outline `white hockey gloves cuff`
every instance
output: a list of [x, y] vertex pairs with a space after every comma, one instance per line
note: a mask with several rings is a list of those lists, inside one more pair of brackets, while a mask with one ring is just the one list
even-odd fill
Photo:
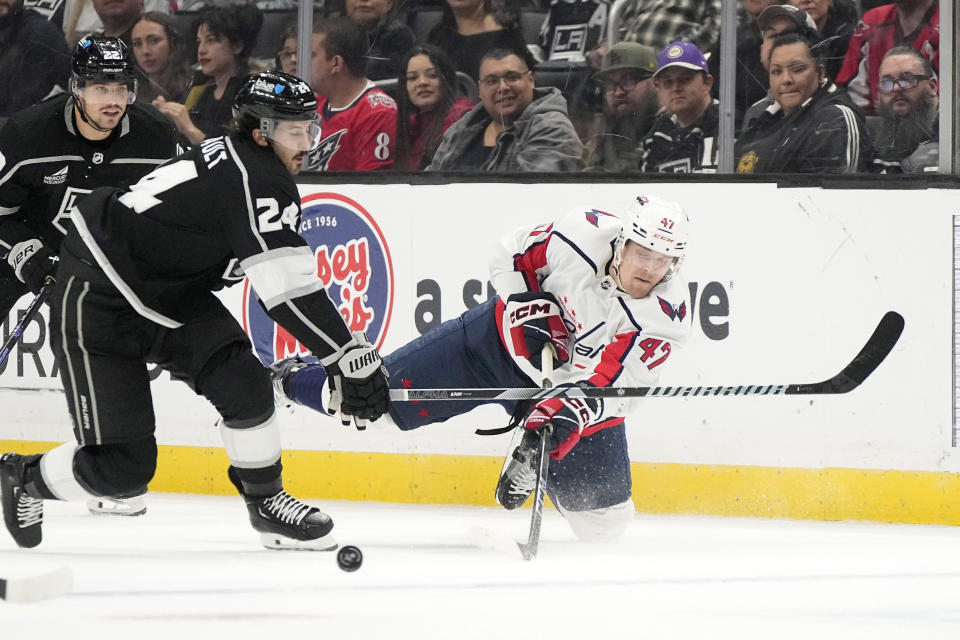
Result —
[[38, 239], [35, 238], [18, 243], [12, 247], [7, 258], [8, 263], [19, 280], [28, 286], [32, 293], [37, 294], [46, 283], [48, 277], [52, 278], [55, 272], [60, 258], [51, 251]]

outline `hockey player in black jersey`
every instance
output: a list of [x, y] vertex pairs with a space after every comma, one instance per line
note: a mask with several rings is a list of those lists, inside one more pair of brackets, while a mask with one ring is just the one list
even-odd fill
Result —
[[133, 103], [136, 93], [136, 70], [133, 56], [119, 38], [91, 37], [79, 41], [73, 57], [70, 91], [16, 113], [0, 132], [0, 258], [0, 314], [6, 315], [14, 303], [29, 290], [36, 293], [54, 269], [61, 241], [68, 229], [70, 210], [78, 197], [99, 186], [127, 187], [176, 154], [176, 136], [171, 124], [156, 112]]
[[[136, 92], [136, 68], [132, 54], [120, 38], [92, 37], [79, 41], [73, 56], [69, 92], [18, 112], [0, 131], [0, 316], [5, 317], [19, 298], [31, 290], [35, 295], [55, 269], [61, 241], [69, 228], [69, 214], [77, 199], [99, 186], [127, 187], [177, 153], [176, 133], [168, 121], [153, 109], [133, 103]], [[95, 512], [137, 516], [146, 510], [144, 499], [112, 500], [103, 497], [87, 505]]]
[[267, 313], [313, 351], [334, 381], [335, 405], [343, 417], [364, 424], [387, 410], [387, 383], [378, 352], [361, 334], [352, 335], [315, 274], [315, 256], [298, 233], [300, 197], [292, 177], [319, 139], [315, 96], [307, 83], [283, 73], [269, 72], [249, 77], [236, 95], [232, 135], [208, 139], [184, 155], [166, 163], [127, 190], [96, 189], [74, 210], [74, 228], [64, 242], [51, 305], [51, 337], [56, 353], [77, 440], [39, 456], [7, 455], [0, 459], [4, 521], [19, 546], [34, 547], [41, 541], [42, 499], [78, 500], [103, 495], [120, 495], [149, 481], [155, 471], [157, 450], [146, 362], [155, 362], [209, 400], [222, 416], [221, 434], [231, 465], [228, 474], [246, 500], [252, 525], [268, 548], [335, 549], [330, 517], [284, 492], [281, 481], [281, 450], [271, 382], [238, 322], [211, 292], [242, 273], [249, 278]]

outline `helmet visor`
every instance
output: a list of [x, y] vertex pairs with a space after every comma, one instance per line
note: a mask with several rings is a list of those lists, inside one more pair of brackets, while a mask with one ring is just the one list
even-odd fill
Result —
[[93, 105], [100, 104], [131, 104], [136, 100], [137, 86], [136, 78], [125, 81], [101, 80], [87, 80], [79, 78], [73, 78], [72, 92], [86, 102]]
[[320, 141], [321, 132], [319, 114], [315, 114], [311, 119], [293, 120], [266, 118], [261, 119], [261, 132], [263, 137], [278, 145], [297, 151], [312, 151], [316, 149]]

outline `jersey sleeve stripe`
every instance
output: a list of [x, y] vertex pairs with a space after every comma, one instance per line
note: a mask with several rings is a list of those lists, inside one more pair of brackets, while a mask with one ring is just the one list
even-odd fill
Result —
[[324, 289], [323, 282], [316, 277], [316, 263], [312, 252], [307, 246], [301, 247], [283, 247], [253, 256], [241, 262], [241, 266], [249, 279], [265, 307], [269, 310], [286, 301]]
[[588, 381], [595, 386], [600, 387], [611, 386], [617, 379], [623, 370], [623, 362], [632, 349], [639, 335], [637, 331], [617, 335], [615, 341], [609, 344], [604, 348], [600, 361], [594, 368], [594, 373]]
[[562, 234], [556, 231], [551, 234], [558, 238], [570, 246], [572, 250], [582, 258], [593, 270], [595, 274], [598, 273], [598, 269], [595, 263], [572, 241]]
[[169, 158], [118, 158], [111, 160], [110, 164], [148, 164], [159, 165], [171, 159]]
[[256, 239], [265, 253], [267, 250], [267, 243], [260, 234], [256, 219], [256, 213], [252, 203], [249, 181], [249, 175], [243, 163], [233, 146], [229, 136], [224, 136], [223, 139], [241, 174], [244, 193], [244, 200], [247, 207], [248, 217], [252, 236]]
[[552, 235], [548, 233], [545, 239], [534, 244], [529, 247], [522, 253], [514, 255], [514, 269], [522, 275], [528, 291], [541, 291], [540, 283], [536, 270], [546, 266], [547, 262], [546, 254], [550, 239]]
[[12, 178], [21, 167], [29, 165], [51, 162], [74, 161], [84, 161], [84, 157], [73, 155], [56, 156], [33, 158], [23, 160], [13, 165], [0, 179], [0, 185], [4, 184]]
[[129, 285], [123, 280], [97, 243], [88, 228], [82, 214], [70, 215], [75, 229], [79, 234], [102, 270], [111, 282], [138, 313], [142, 316], [162, 326], [173, 329], [181, 327], [181, 323], [160, 313], [144, 304]]
[[21, 206], [10, 207], [6, 207], [0, 206], [0, 216], [12, 215], [16, 213], [20, 210]]

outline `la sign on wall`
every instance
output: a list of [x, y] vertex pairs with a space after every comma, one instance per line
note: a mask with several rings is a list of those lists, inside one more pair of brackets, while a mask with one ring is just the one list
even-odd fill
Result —
[[[357, 201], [336, 193], [325, 192], [303, 196], [299, 232], [313, 250], [317, 266], [317, 274], [350, 330], [364, 332], [371, 343], [381, 348], [390, 324], [395, 286], [393, 266], [386, 238], [370, 213]], [[248, 280], [244, 283], [243, 301], [244, 329], [251, 338], [258, 357], [266, 364], [307, 350], [289, 332], [275, 324], [263, 310]]]

